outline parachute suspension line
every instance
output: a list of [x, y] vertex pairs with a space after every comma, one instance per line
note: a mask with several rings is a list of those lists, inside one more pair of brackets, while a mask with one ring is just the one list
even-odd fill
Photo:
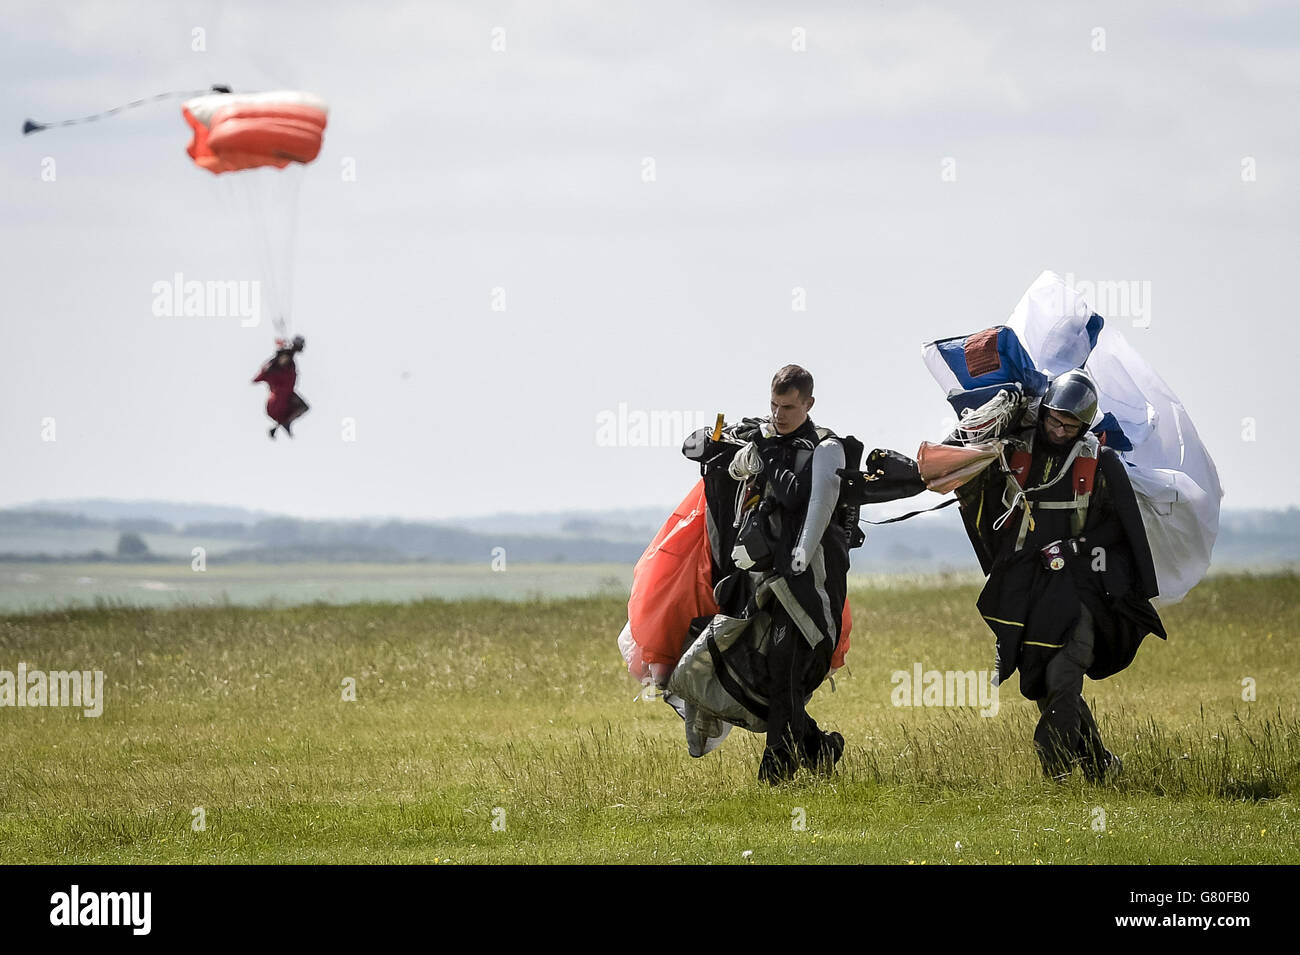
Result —
[[292, 165], [282, 169], [267, 167], [226, 174], [217, 177], [222, 194], [239, 219], [250, 225], [248, 237], [249, 265], [256, 268], [260, 282], [260, 304], [263, 315], [269, 316], [276, 338], [287, 338], [291, 334], [293, 255], [298, 209], [297, 201], [304, 167]]
[[195, 91], [171, 91], [132, 101], [99, 113], [83, 117], [53, 122], [43, 123], [29, 119], [24, 122], [22, 131], [24, 135], [50, 128], [71, 126], [92, 122], [121, 113], [121, 112], [152, 103], [175, 98], [192, 98], [210, 93], [230, 93], [230, 87], [222, 85], [213, 85], [212, 87]]
[[279, 246], [281, 260], [276, 264], [284, 282], [281, 298], [283, 302], [283, 336], [287, 337], [291, 330], [294, 273], [299, 211], [299, 200], [305, 167], [294, 165], [278, 171], [282, 192], [287, 193], [280, 201], [281, 208], [287, 205], [287, 220]]
[[763, 465], [756, 444], [752, 442], [748, 442], [736, 453], [728, 467], [728, 473], [734, 480], [743, 481], [753, 477], [762, 471]]
[[734, 456], [728, 467], [728, 474], [738, 482], [733, 528], [740, 527], [746, 508], [746, 495], [752, 478], [762, 471], [763, 464], [755, 443], [751, 441], [745, 444]]
[[1018, 405], [1018, 397], [1010, 391], [1001, 391], [978, 409], [965, 409], [962, 413], [957, 428], [965, 444], [978, 443], [999, 438], [1009, 427]]

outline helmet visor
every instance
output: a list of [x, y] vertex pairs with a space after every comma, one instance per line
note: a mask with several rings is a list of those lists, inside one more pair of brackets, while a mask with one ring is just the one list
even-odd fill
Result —
[[1098, 397], [1095, 389], [1088, 380], [1081, 375], [1065, 375], [1055, 380], [1049, 387], [1042, 401], [1042, 406], [1077, 418], [1087, 427], [1091, 426], [1096, 416], [1098, 407]]

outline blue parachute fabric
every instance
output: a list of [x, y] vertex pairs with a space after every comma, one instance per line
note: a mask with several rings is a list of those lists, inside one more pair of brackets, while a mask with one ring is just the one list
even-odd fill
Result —
[[1114, 450], [1124, 452], [1132, 451], [1134, 446], [1123, 430], [1114, 414], [1106, 411], [1098, 425], [1090, 430], [1100, 438], [1104, 436], [1103, 443]]
[[1047, 376], [1040, 372], [1012, 329], [1005, 326], [997, 326], [975, 334], [939, 340], [930, 344], [931, 356], [940, 359], [952, 376], [954, 389], [968, 391], [986, 386], [1019, 382], [1029, 394], [1040, 395], [1045, 391], [1048, 381]]
[[1099, 335], [1105, 323], [1103, 317], [1097, 313], [1093, 312], [1090, 316], [1085, 328], [1089, 344], [1088, 345], [1089, 353], [1095, 348]]

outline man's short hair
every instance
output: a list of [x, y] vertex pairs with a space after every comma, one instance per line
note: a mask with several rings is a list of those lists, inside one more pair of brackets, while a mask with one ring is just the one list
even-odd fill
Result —
[[802, 398], [806, 399], [812, 396], [814, 383], [812, 375], [805, 369], [797, 365], [791, 364], [783, 367], [776, 373], [772, 381], [771, 389], [774, 394], [782, 394], [794, 388]]

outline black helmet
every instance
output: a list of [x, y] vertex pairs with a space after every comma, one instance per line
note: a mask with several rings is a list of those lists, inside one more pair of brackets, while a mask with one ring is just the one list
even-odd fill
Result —
[[1042, 398], [1041, 407], [1073, 416], [1083, 422], [1085, 430], [1092, 425], [1098, 411], [1098, 390], [1088, 373], [1080, 369], [1074, 369], [1066, 372], [1053, 379]]

